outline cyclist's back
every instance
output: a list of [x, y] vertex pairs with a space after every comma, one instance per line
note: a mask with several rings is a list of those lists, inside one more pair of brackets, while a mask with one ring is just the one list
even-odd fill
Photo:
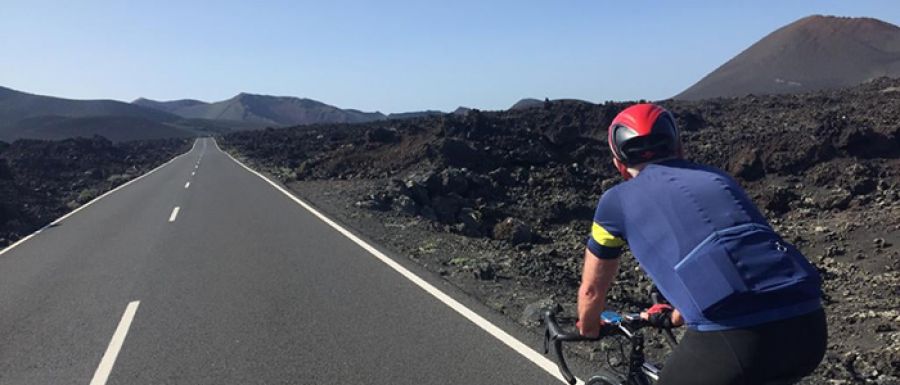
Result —
[[601, 197], [594, 221], [606, 231], [626, 240], [634, 255], [665, 296], [683, 315], [689, 327], [700, 331], [721, 330], [752, 326], [808, 313], [820, 308], [820, 282], [817, 272], [798, 251], [776, 234], [736, 182], [722, 171], [679, 159], [670, 159], [657, 164], [649, 164], [636, 177], [609, 190]]
[[735, 181], [723, 171], [678, 159], [648, 165], [633, 179], [617, 186], [605, 193], [598, 206], [595, 222], [605, 230], [626, 240], [636, 258], [664, 295], [683, 315], [689, 330], [666, 366], [660, 384], [789, 384], [807, 374], [816, 367], [824, 353], [825, 322], [820, 303], [820, 281], [817, 273], [797, 250], [777, 235]]

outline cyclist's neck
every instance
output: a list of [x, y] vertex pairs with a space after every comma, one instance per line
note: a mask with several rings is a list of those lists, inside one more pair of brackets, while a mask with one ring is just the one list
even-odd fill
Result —
[[661, 163], [677, 159], [682, 159], [674, 156], [670, 157], [664, 158], [650, 162], [643, 163], [628, 167], [627, 172], [633, 176], [631, 177], [635, 177], [649, 165]]

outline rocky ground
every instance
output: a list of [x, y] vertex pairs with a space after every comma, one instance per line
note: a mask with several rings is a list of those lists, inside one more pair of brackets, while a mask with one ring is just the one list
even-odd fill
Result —
[[101, 137], [60, 140], [58, 141], [20, 140], [10, 143], [0, 142], [0, 198], [0, 247], [5, 246], [51, 222], [57, 218], [111, 189], [148, 171], [189, 149], [192, 141], [185, 139], [172, 139], [113, 143]]
[[[585, 241], [595, 203], [603, 191], [620, 181], [611, 165], [604, 134], [610, 121], [627, 103], [591, 104], [577, 100], [549, 101], [531, 108], [494, 112], [473, 111], [427, 118], [352, 125], [323, 125], [230, 134], [220, 140], [220, 144], [287, 184], [293, 190], [374, 240], [415, 261], [506, 315], [534, 328], [533, 308], [555, 302], [571, 314]], [[825, 361], [806, 384], [900, 384], [900, 182], [900, 80], [882, 79], [851, 89], [798, 95], [760, 96], [692, 102], [661, 101], [674, 112], [683, 133], [689, 159], [723, 168], [737, 177], [780, 233], [801, 248], [823, 275], [831, 338]], [[610, 294], [611, 306], [629, 310], [646, 306], [650, 283], [627, 254], [617, 283]], [[666, 354], [661, 341], [655, 340], [655, 354]]]

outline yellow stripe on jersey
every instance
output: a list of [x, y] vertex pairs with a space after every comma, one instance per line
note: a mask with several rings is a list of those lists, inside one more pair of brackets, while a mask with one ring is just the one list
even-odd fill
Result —
[[624, 240], [611, 234], [605, 229], [597, 223], [593, 223], [592, 230], [592, 237], [595, 242], [601, 246], [614, 248], [621, 247], [625, 244]]

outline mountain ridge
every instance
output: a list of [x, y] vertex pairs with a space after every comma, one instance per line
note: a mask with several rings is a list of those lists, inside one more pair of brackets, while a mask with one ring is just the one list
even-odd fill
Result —
[[63, 139], [73, 137], [88, 137], [100, 135], [115, 141], [192, 136], [197, 134], [190, 129], [174, 125], [182, 118], [173, 114], [124, 102], [106, 99], [86, 100], [69, 99], [29, 93], [5, 87], [0, 87], [0, 140], [9, 141], [20, 139]]
[[209, 103], [193, 99], [181, 99], [169, 101], [159, 101], [143, 98], [139, 98], [131, 102], [131, 104], [164, 111], [170, 113], [174, 113], [174, 111], [179, 109], [197, 105], [205, 105]]
[[736, 97], [751, 94], [770, 94], [793, 93], [849, 87], [883, 76], [900, 77], [900, 27], [874, 18], [861, 18], [813, 15], [798, 20], [773, 31], [723, 64], [677, 95], [673, 99], [693, 100], [717, 97]]
[[161, 108], [171, 108], [171, 112], [183, 118], [194, 118], [237, 121], [274, 126], [287, 126], [322, 123], [356, 123], [387, 119], [385, 115], [379, 112], [365, 112], [354, 109], [342, 109], [313, 99], [290, 96], [274, 96], [242, 92], [226, 100], [209, 103], [187, 99], [168, 101], [157, 101], [141, 98], [135, 101], [150, 106], [157, 106]]
[[147, 118], [160, 121], [173, 121], [178, 120], [178, 116], [158, 110], [119, 101], [107, 99], [96, 99], [86, 100], [70, 99], [30, 93], [0, 86], [0, 121], [10, 121], [39, 116], [54, 115], [68, 117], [109, 116], [134, 116]]

